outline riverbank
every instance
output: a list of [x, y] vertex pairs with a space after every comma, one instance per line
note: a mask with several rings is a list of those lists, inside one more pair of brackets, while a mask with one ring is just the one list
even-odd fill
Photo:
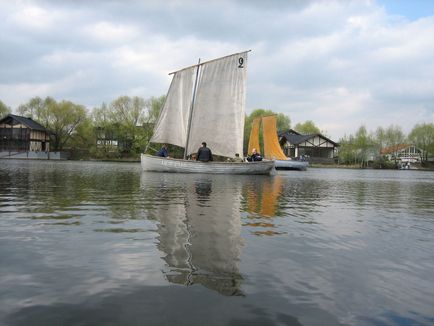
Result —
[[[385, 170], [394, 170], [398, 169], [394, 166], [380, 168], [369, 166], [365, 167], [361, 167], [360, 165], [355, 164], [351, 165], [335, 164], [322, 164], [314, 163], [309, 165], [309, 168], [326, 168], [347, 169], [364, 169]], [[427, 164], [424, 166], [418, 165], [413, 168], [409, 169], [412, 170], [433, 171], [434, 171], [434, 164], [429, 163], [431, 164]]]

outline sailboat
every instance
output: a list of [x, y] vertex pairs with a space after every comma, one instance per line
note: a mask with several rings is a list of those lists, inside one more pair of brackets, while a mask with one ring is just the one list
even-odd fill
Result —
[[276, 169], [291, 170], [306, 170], [308, 166], [308, 162], [304, 161], [290, 160], [283, 152], [278, 140], [276, 124], [276, 116], [270, 116], [258, 117], [253, 120], [251, 133], [249, 141], [248, 152], [251, 153], [253, 148], [256, 148], [260, 152], [259, 136], [260, 124], [262, 120], [264, 148], [264, 157], [269, 160], [274, 160]]
[[206, 142], [214, 154], [225, 157], [234, 158], [236, 153], [243, 154], [243, 134], [244, 130], [247, 58], [248, 51], [244, 51], [198, 64], [173, 72], [173, 78], [164, 104], [154, 129], [154, 134], [150, 141], [156, 143], [166, 143], [184, 147], [184, 159], [165, 158], [142, 154], [141, 159], [142, 171], [192, 173], [233, 174], [269, 174], [274, 168], [274, 161], [250, 162], [203, 162], [186, 159], [189, 155], [196, 153], [202, 142]]

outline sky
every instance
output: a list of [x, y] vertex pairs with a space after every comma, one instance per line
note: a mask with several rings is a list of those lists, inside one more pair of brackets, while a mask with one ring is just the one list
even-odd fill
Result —
[[89, 109], [108, 103], [123, 95], [146, 97], [166, 95], [171, 79], [168, 73], [196, 63], [199, 58], [203, 61], [249, 49], [246, 113], [261, 108], [288, 115], [292, 126], [311, 119], [330, 139], [337, 141], [345, 135], [354, 134], [362, 124], [371, 132], [378, 127], [400, 126], [406, 134], [418, 123], [434, 123], [434, 1], [428, 0], [346, 0], [339, 1], [277, 0], [273, 1], [253, 0], [214, 0], [204, 1], [182, 0], [149, 1], [122, 0], [40, 0], [16, 1], [0, 0], [0, 100], [14, 110], [36, 96], [67, 100], [84, 105]]

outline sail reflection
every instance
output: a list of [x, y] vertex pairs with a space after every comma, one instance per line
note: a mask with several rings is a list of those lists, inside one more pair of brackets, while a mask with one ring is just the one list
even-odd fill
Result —
[[278, 235], [283, 233], [274, 230], [278, 228], [273, 222], [273, 218], [279, 214], [279, 197], [281, 196], [283, 187], [283, 180], [280, 176], [276, 176], [273, 178], [264, 178], [259, 184], [258, 182], [250, 183], [245, 186], [246, 206], [246, 211], [250, 213], [249, 217], [249, 222], [244, 223], [243, 226], [246, 226], [258, 228], [253, 234], [258, 235]]
[[232, 177], [224, 176], [186, 175], [172, 175], [153, 173], [141, 177], [143, 189], [155, 188], [155, 199], [159, 204], [152, 207], [152, 213], [160, 222], [158, 228], [159, 238], [158, 249], [165, 253], [163, 258], [167, 265], [167, 269], [163, 271], [168, 281], [177, 284], [187, 285], [200, 284], [210, 289], [215, 290], [224, 295], [243, 295], [240, 289], [242, 278], [238, 267], [242, 246], [240, 212], [240, 208], [242, 184]]

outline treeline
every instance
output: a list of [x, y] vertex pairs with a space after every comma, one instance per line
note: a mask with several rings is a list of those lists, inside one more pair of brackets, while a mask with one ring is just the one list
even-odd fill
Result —
[[365, 126], [360, 126], [354, 135], [345, 136], [339, 140], [339, 163], [344, 164], [354, 164], [363, 167], [367, 165], [370, 160], [379, 167], [384, 167], [390, 164], [396, 165], [396, 162], [387, 162], [383, 154], [385, 149], [392, 153], [397, 152], [403, 144], [413, 145], [423, 151], [422, 159], [422, 163], [426, 162], [430, 156], [434, 156], [434, 123], [416, 124], [407, 136], [398, 125], [392, 125], [387, 128], [379, 127], [374, 132], [368, 132]]
[[[108, 104], [104, 103], [99, 107], [95, 107], [90, 112], [82, 105], [76, 104], [70, 101], [57, 101], [49, 96], [45, 98], [35, 97], [16, 108], [16, 114], [31, 118], [41, 124], [53, 133], [51, 147], [51, 151], [61, 151], [68, 150], [76, 158], [106, 158], [129, 157], [135, 158], [146, 149], [151, 153], [159, 148], [159, 144], [148, 144], [153, 132], [153, 128], [165, 100], [165, 96], [145, 98], [137, 97], [121, 96]], [[427, 160], [429, 156], [434, 156], [434, 123], [425, 123], [416, 125], [410, 133], [406, 136], [399, 126], [392, 125], [385, 129], [381, 127], [370, 133], [365, 126], [361, 126], [354, 135], [345, 136], [339, 140], [339, 163], [366, 166], [369, 161], [373, 161], [377, 164], [387, 164], [381, 151], [386, 148], [398, 150], [399, 145], [406, 144], [411, 144], [422, 150], [424, 154], [423, 160]], [[270, 110], [256, 109], [250, 115], [246, 115], [244, 134], [244, 148], [247, 149], [252, 122], [255, 117], [271, 115], [277, 115], [277, 129], [281, 131], [291, 129], [290, 117], [281, 113], [276, 113]], [[302, 134], [320, 134], [328, 136], [309, 120], [304, 122], [296, 124], [293, 129]], [[6, 105], [0, 99], [0, 118], [13, 111]], [[183, 150], [171, 145], [170, 150], [172, 157], [181, 157]]]
[[[58, 151], [68, 150], [76, 158], [86, 158], [90, 157], [97, 158], [136, 157], [146, 148], [153, 131], [153, 124], [158, 116], [164, 100], [164, 96], [145, 99], [138, 97], [121, 96], [108, 104], [103, 103], [100, 107], [93, 108], [90, 112], [82, 105], [76, 104], [70, 101], [57, 101], [50, 97], [43, 99], [36, 96], [20, 106], [15, 110], [18, 115], [31, 118], [39, 123], [52, 132], [51, 151]], [[4, 105], [7, 109], [2, 111], [4, 115], [12, 111]]]

